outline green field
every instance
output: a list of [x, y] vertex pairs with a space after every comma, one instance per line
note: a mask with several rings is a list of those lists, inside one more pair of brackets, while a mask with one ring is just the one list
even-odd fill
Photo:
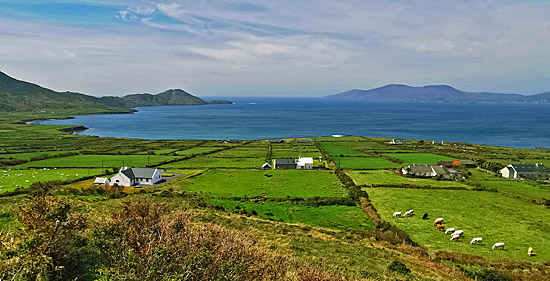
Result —
[[407, 164], [437, 164], [438, 161], [448, 161], [457, 160], [457, 159], [439, 155], [427, 153], [389, 153], [383, 155], [387, 156], [387, 157], [400, 160]]
[[[550, 233], [550, 209], [491, 192], [451, 190], [396, 189], [388, 188], [369, 189], [369, 195], [375, 207], [383, 218], [407, 232], [413, 240], [432, 250], [441, 250], [459, 252], [491, 258], [504, 258], [534, 261], [546, 261], [550, 259], [550, 243], [548, 243], [548, 233]], [[440, 217], [445, 218], [444, 224], [449, 228], [461, 229], [466, 232], [460, 242], [450, 241], [450, 236], [435, 230], [432, 224], [434, 219]], [[397, 211], [404, 212], [414, 208], [416, 215], [408, 218], [393, 218], [392, 214]], [[497, 242], [506, 242], [506, 250], [492, 250], [491, 246]], [[475, 237], [483, 237], [483, 245], [469, 245], [470, 240]], [[533, 247], [537, 255], [533, 257], [526, 256], [528, 247]], [[429, 214], [430, 220], [420, 219], [425, 212]]]
[[364, 156], [365, 154], [352, 148], [345, 143], [331, 142], [320, 142], [321, 146], [325, 151], [328, 154], [332, 156]]
[[0, 154], [0, 159], [3, 158], [12, 158], [19, 159], [30, 160], [30, 158], [42, 156], [53, 156], [71, 152], [77, 152], [75, 151], [48, 151], [44, 152], [38, 152], [22, 153], [4, 154]]
[[260, 158], [265, 159], [267, 152], [267, 146], [261, 147], [255, 146], [249, 147], [243, 146], [245, 147], [239, 147], [221, 151], [209, 156], [217, 157], [232, 158]]
[[347, 171], [346, 173], [359, 185], [395, 185], [404, 184], [418, 186], [443, 187], [462, 187], [469, 188], [469, 186], [465, 184], [454, 181], [439, 181], [431, 179], [415, 178], [409, 178], [399, 175], [392, 171], [384, 170], [374, 170], [370, 171]]
[[144, 167], [148, 165], [154, 165], [164, 161], [168, 161], [178, 158], [173, 156], [147, 155], [76, 155], [68, 157], [55, 158], [26, 163], [17, 166], [17, 168], [42, 167], [118, 167], [127, 166], [140, 167]]
[[[189, 191], [207, 193], [216, 198], [225, 197], [262, 196], [274, 198], [280, 198], [290, 196], [307, 198], [315, 196], [328, 197], [342, 197], [347, 195], [347, 191], [338, 180], [334, 174], [324, 171], [273, 170], [266, 171], [256, 170], [211, 170], [193, 179], [182, 184], [183, 189]], [[265, 174], [273, 176], [266, 178]]]
[[382, 158], [374, 157], [333, 157], [333, 160], [336, 166], [336, 167], [352, 169], [377, 169], [394, 168], [398, 168], [402, 166], [402, 165], [392, 162]]
[[220, 149], [220, 147], [206, 147], [198, 146], [200, 147], [195, 147], [180, 151], [178, 151], [177, 150], [176, 155], [187, 156], [195, 154], [207, 153], [208, 152], [214, 151]]
[[210, 200], [213, 204], [224, 207], [230, 211], [237, 211], [244, 208], [249, 214], [252, 210], [256, 211], [259, 216], [271, 219], [281, 220], [287, 223], [301, 223], [309, 225], [338, 230], [370, 230], [374, 229], [374, 225], [360, 208], [353, 206], [322, 206], [316, 207], [310, 206], [298, 205], [287, 202], [264, 202], [260, 203], [244, 202], [228, 200]]
[[172, 163], [162, 166], [164, 168], [259, 168], [265, 163], [265, 159], [261, 158], [227, 158], [207, 156], [199, 156], [190, 159]]
[[1, 178], [0, 179], [0, 185], [2, 189], [0, 193], [11, 191], [19, 187], [23, 188], [28, 187], [34, 182], [57, 181], [73, 180], [96, 175], [102, 174], [101, 169], [50, 169], [46, 170], [40, 169], [35, 170], [4, 170], [0, 171]]
[[530, 181], [504, 179], [499, 175], [491, 175], [479, 170], [471, 169], [470, 171], [472, 174], [465, 182], [476, 186], [478, 185], [487, 188], [496, 188], [499, 192], [512, 194], [514, 195], [518, 195], [525, 198], [538, 200], [542, 198], [550, 199], [550, 184], [541, 184]]

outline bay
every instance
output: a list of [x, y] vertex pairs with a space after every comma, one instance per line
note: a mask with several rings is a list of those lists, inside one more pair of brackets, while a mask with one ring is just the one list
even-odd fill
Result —
[[116, 114], [76, 116], [72, 119], [40, 121], [40, 124], [84, 125], [90, 129], [80, 133], [104, 137], [118, 137], [150, 139], [261, 139], [326, 136], [334, 134], [450, 141], [523, 148], [550, 147], [550, 104], [453, 104], [435, 103], [351, 101], [314, 98], [221, 97], [210, 97], [234, 101], [235, 104], [191, 106], [162, 106], [140, 107], [135, 114]]

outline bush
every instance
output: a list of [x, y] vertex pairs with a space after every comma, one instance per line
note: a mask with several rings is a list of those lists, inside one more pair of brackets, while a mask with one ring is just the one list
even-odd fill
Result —
[[391, 271], [396, 272], [407, 275], [408, 274], [412, 271], [410, 269], [406, 267], [406, 265], [399, 261], [394, 261], [386, 268]]

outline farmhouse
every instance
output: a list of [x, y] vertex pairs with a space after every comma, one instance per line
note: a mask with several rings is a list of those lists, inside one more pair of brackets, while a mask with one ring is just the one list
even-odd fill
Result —
[[272, 169], [272, 166], [267, 162], [265, 162], [261, 167], [261, 169]]
[[311, 157], [299, 157], [299, 158], [296, 165], [296, 169], [302, 169], [309, 170], [313, 169], [313, 158]]
[[311, 143], [311, 140], [307, 139], [301, 139], [297, 140], [297, 143]]
[[406, 144], [407, 143], [405, 139], [396, 138], [392, 139], [389, 143], [390, 144], [398, 145], [402, 144]]
[[550, 169], [546, 167], [542, 164], [511, 164], [504, 168], [500, 171], [503, 177], [511, 179], [550, 179]]
[[160, 171], [158, 169], [142, 168], [134, 168], [122, 167], [118, 173], [110, 179], [110, 185], [128, 186], [139, 185], [141, 184], [146, 185], [152, 185], [158, 183], [162, 178]]
[[444, 143], [444, 141], [440, 141], [434, 140], [432, 142], [433, 145], [443, 145]]
[[440, 165], [417, 165], [413, 164], [406, 167], [403, 167], [401, 172], [405, 175], [413, 177], [434, 177], [438, 176], [447, 179], [451, 179], [452, 175], [450, 171], [445, 167]]
[[273, 168], [276, 169], [296, 169], [296, 160], [294, 159], [274, 159], [273, 162]]

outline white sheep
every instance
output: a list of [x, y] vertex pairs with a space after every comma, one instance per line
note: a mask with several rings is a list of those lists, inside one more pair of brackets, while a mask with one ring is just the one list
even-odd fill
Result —
[[403, 217], [407, 217], [412, 216], [412, 215], [414, 212], [414, 210], [410, 210], [406, 212], [405, 212], [403, 216]]
[[401, 217], [402, 213], [400, 212], [394, 212], [393, 217]]
[[495, 243], [492, 247], [493, 250], [499, 248], [504, 249], [505, 243], [499, 242], [500, 243]]
[[448, 228], [445, 232], [446, 235], [450, 234], [455, 231], [455, 228]]
[[464, 230], [459, 230], [455, 231], [452, 235], [456, 235], [461, 236], [464, 232]]
[[480, 237], [476, 238], [473, 238], [470, 243], [471, 244], [482, 243], [482, 240], [484, 240]]
[[450, 239], [450, 241], [452, 241], [460, 238], [462, 236], [458, 235], [454, 235], [454, 233]]

